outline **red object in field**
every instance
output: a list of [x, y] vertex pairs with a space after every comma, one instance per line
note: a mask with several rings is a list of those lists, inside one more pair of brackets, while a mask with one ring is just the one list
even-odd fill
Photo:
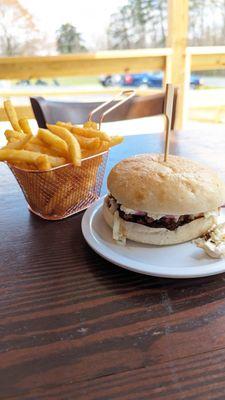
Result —
[[125, 83], [128, 84], [132, 84], [133, 80], [133, 78], [131, 74], [126, 74], [124, 78]]

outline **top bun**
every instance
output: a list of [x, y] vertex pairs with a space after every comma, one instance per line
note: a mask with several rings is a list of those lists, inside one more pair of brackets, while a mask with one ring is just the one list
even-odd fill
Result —
[[164, 162], [164, 156], [161, 154], [143, 154], [123, 160], [113, 167], [108, 177], [107, 185], [109, 190], [119, 203], [128, 208], [153, 214], [171, 214], [175, 215], [194, 214], [213, 210], [225, 203], [225, 184], [214, 171], [205, 166], [184, 158], [172, 155], [168, 156], [167, 162]]

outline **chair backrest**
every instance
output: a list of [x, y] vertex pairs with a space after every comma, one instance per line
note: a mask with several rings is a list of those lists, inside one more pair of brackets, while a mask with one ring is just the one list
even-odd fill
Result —
[[[30, 99], [34, 114], [39, 127], [45, 128], [47, 123], [55, 123], [58, 121], [70, 122], [76, 124], [81, 124], [86, 121], [90, 112], [103, 102], [78, 102], [54, 101], [42, 98], [43, 97], [31, 97]], [[163, 114], [165, 96], [165, 92], [153, 95], [140, 97], [141, 96], [137, 96], [108, 114], [104, 120], [106, 122], [121, 121], [121, 120], [141, 118], [150, 116], [154, 116]], [[172, 119], [172, 124], [171, 128], [174, 129], [176, 113], [177, 94], [177, 90], [175, 90], [173, 114]], [[102, 110], [99, 113], [94, 115], [94, 120], [98, 121]]]

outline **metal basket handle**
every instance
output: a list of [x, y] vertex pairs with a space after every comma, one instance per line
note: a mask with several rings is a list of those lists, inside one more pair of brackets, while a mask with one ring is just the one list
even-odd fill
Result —
[[[110, 99], [93, 110], [90, 113], [88, 117], [88, 120], [91, 121], [94, 114], [114, 101], [119, 100], [118, 103], [117, 103], [102, 113], [99, 120], [99, 130], [101, 129], [101, 125], [106, 115], [107, 115], [112, 111], [129, 100], [133, 97], [135, 96], [136, 92], [133, 90], [124, 90], [117, 95]], [[124, 96], [126, 97], [124, 98], [120, 98]]]

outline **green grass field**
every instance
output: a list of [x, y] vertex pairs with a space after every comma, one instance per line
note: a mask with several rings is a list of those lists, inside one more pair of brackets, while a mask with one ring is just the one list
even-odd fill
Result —
[[95, 85], [99, 83], [98, 78], [98, 76], [79, 76], [75, 77], [65, 77], [59, 78], [57, 79], [60, 84], [60, 85], [71, 86], [76, 85], [74, 86], [80, 85], [84, 86], [85, 85]]
[[[39, 78], [43, 81], [49, 85], [54, 85], [54, 79], [58, 82], [60, 86], [87, 86], [99, 84], [99, 77], [97, 76], [77, 76], [75, 77], [58, 77], [53, 79], [51, 78]], [[30, 79], [29, 81], [31, 85], [35, 85], [37, 79]], [[12, 80], [13, 85], [14, 85], [18, 84], [19, 80]], [[19, 86], [21, 86], [20, 85], [16, 85]], [[21, 84], [22, 87], [22, 82]]]

